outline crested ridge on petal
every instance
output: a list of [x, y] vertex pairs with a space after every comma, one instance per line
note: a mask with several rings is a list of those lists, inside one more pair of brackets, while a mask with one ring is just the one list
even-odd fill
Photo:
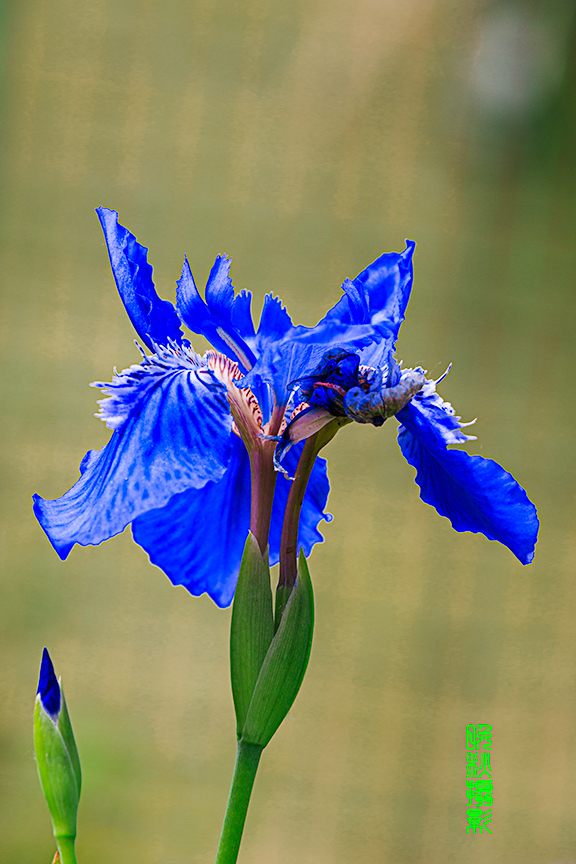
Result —
[[123, 531], [132, 520], [148, 510], [164, 506], [170, 497], [189, 488], [199, 488], [223, 475], [230, 458], [232, 422], [225, 388], [207, 368], [168, 367], [159, 375], [154, 361], [145, 371], [153, 378], [155, 384], [151, 388], [145, 374], [124, 391], [125, 409], [120, 394], [115, 394], [109, 414], [119, 425], [106, 446], [99, 451], [90, 451], [81, 462], [81, 476], [71, 489], [58, 499], [48, 500], [34, 495], [34, 513], [60, 557], [66, 558], [74, 544], [95, 545]]
[[95, 416], [104, 421], [109, 429], [116, 430], [121, 428], [133, 412], [155, 387], [163, 383], [165, 376], [177, 370], [188, 369], [200, 372], [204, 371], [207, 384], [209, 379], [209, 365], [190, 348], [173, 344], [167, 346], [155, 345], [155, 353], [149, 356], [144, 354], [140, 364], [134, 364], [118, 373], [116, 369], [112, 382], [92, 382], [90, 386], [99, 388], [106, 394], [106, 398], [98, 401], [100, 408]]
[[420, 437], [429, 437], [431, 441], [439, 439], [446, 445], [460, 444], [467, 441], [476, 440], [476, 436], [470, 436], [464, 433], [462, 429], [475, 423], [463, 423], [450, 403], [443, 400], [436, 390], [436, 385], [444, 378], [447, 372], [438, 381], [427, 379], [422, 389], [414, 396], [409, 405], [398, 413], [397, 417], [402, 423], [404, 416], [412, 424], [420, 428]]

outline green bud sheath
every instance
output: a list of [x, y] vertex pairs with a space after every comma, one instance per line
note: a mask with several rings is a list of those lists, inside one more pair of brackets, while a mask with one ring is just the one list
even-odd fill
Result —
[[240, 738], [256, 682], [274, 634], [274, 627], [269, 567], [267, 561], [267, 553], [263, 557], [258, 543], [253, 534], [249, 533], [245, 546], [236, 589], [232, 613], [230, 651], [232, 688], [237, 721], [237, 733]]
[[69, 715], [62, 685], [60, 678], [59, 680], [62, 702], [57, 725], [67, 749], [69, 755], [76, 780], [78, 789], [78, 797], [80, 797], [81, 785], [81, 769], [79, 757]]
[[300, 688], [309, 660], [314, 628], [314, 602], [312, 585], [305, 556], [301, 550], [298, 565], [298, 575], [296, 583], [284, 610], [282, 618], [262, 664], [249, 706], [241, 733], [241, 740], [247, 743], [265, 747], [269, 742], [290, 709]]
[[38, 695], [36, 699], [34, 714], [34, 744], [40, 781], [51, 815], [55, 837], [63, 836], [76, 837], [76, 819], [79, 800], [79, 786], [72, 760], [61, 731], [45, 710]]

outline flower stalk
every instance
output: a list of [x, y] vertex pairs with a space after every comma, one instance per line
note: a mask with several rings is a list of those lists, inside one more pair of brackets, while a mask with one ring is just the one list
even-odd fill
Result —
[[55, 837], [57, 845], [59, 858], [57, 860], [62, 864], [77, 864], [75, 850], [75, 838], [68, 836]]
[[308, 482], [316, 459], [321, 449], [331, 441], [340, 427], [352, 421], [344, 417], [336, 417], [306, 440], [298, 464], [295, 476], [291, 486], [287, 501], [280, 545], [280, 570], [275, 603], [275, 626], [277, 630], [297, 577], [298, 565], [298, 532], [301, 510]]
[[289, 553], [285, 558], [284, 575], [288, 574], [287, 563], [290, 568], [290, 578], [285, 578], [277, 593], [276, 625], [273, 618], [268, 559], [268, 538], [276, 476], [273, 461], [274, 441], [263, 439], [250, 449], [252, 488], [251, 530], [245, 545], [232, 611], [230, 645], [232, 688], [237, 721], [238, 750], [233, 776], [215, 864], [235, 864], [238, 854], [252, 790], [262, 752], [287, 714], [300, 688], [309, 661], [314, 623], [314, 603], [312, 586], [304, 553], [297, 561], [298, 522], [307, 484], [319, 450], [330, 441], [343, 421], [336, 418], [305, 443], [288, 498], [282, 538]]
[[236, 864], [251, 794], [263, 747], [240, 740], [238, 744], [237, 755], [226, 812], [216, 858], [214, 864]]
[[250, 455], [252, 497], [251, 495], [251, 507], [250, 530], [258, 542], [261, 552], [265, 552], [267, 548], [276, 480], [276, 473], [273, 463], [274, 442], [263, 441]]

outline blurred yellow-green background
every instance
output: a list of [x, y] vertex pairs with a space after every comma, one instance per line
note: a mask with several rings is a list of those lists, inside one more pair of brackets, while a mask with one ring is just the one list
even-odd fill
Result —
[[[478, 535], [460, 534], [419, 499], [411, 470], [396, 447], [394, 420], [380, 429], [348, 426], [329, 447], [332, 522], [310, 560], [317, 597], [317, 629], [309, 672], [292, 712], [263, 757], [240, 857], [242, 864], [574, 864], [576, 860], [576, 577], [574, 411], [576, 228], [576, 22], [573, 2], [456, 0], [6, 0], [2, 10], [1, 203], [2, 482], [0, 720], [0, 860], [5, 864], [49, 864], [54, 846], [32, 758], [31, 713], [41, 649], [47, 644], [65, 685], [85, 773], [78, 846], [80, 864], [204, 864], [214, 857], [236, 746], [227, 664], [229, 613], [172, 586], [126, 533], [99, 548], [77, 549], [61, 563], [31, 515], [30, 494], [58, 497], [75, 480], [81, 455], [108, 440], [88, 383], [138, 360], [131, 327], [116, 293], [94, 207], [110, 206], [150, 250], [160, 295], [171, 299], [185, 252], [202, 285], [217, 252], [232, 253], [235, 285], [254, 290], [256, 311], [268, 290], [281, 294], [296, 321], [311, 324], [339, 297], [341, 284], [385, 250], [401, 250], [406, 236], [418, 240], [415, 287], [398, 355], [438, 376], [451, 361], [454, 369], [440, 390], [466, 419], [479, 418], [469, 451], [493, 457], [515, 474], [540, 509], [542, 532], [534, 565], [523, 568], [508, 550]], [[469, 722], [493, 724], [495, 797], [492, 834], [465, 835], [463, 729]]]

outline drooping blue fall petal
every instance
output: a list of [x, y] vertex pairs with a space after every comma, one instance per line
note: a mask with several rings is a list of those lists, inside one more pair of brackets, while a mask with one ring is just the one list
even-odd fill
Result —
[[118, 212], [100, 206], [96, 211], [100, 220], [108, 249], [113, 274], [123, 303], [133, 325], [142, 340], [151, 351], [155, 351], [154, 344], [167, 345], [171, 339], [180, 345], [182, 341], [181, 324], [173, 304], [158, 297], [152, 278], [152, 268], [147, 259], [147, 249], [138, 243], [134, 235], [118, 223]]
[[107, 387], [113, 395], [102, 405], [101, 415], [115, 431], [107, 445], [100, 451], [88, 451], [81, 464], [81, 478], [61, 498], [50, 501], [34, 495], [34, 512], [61, 559], [67, 557], [74, 543], [85, 545], [97, 544], [123, 531], [127, 524], [146, 511], [163, 506], [172, 496], [189, 488], [199, 488], [223, 475], [230, 457], [230, 435], [232, 424], [225, 388], [192, 352], [167, 348], [122, 372]]
[[[163, 508], [151, 510], [135, 519], [132, 526], [134, 540], [146, 550], [152, 563], [161, 568], [175, 585], [184, 585], [195, 597], [206, 592], [219, 607], [227, 607], [232, 601], [250, 522], [251, 479], [249, 459], [244, 443], [233, 433], [229, 466], [220, 481], [208, 483], [200, 489], [190, 489], [173, 497]], [[324, 540], [317, 527], [321, 519], [331, 520], [331, 516], [324, 512], [329, 490], [325, 459], [318, 458], [314, 466], [303, 504], [299, 535], [299, 546], [309, 555], [314, 544]], [[269, 540], [269, 556], [271, 566], [279, 562], [280, 540], [290, 481], [278, 475]], [[295, 471], [301, 448], [292, 457], [290, 469]]]
[[134, 540], [149, 554], [151, 562], [162, 569], [174, 585], [183, 585], [196, 597], [206, 592], [219, 607], [226, 607], [232, 601], [243, 551], [250, 524], [251, 483], [249, 457], [244, 444], [237, 435], [232, 434], [229, 467], [218, 482], [209, 482], [200, 489], [189, 489], [175, 496], [162, 508], [151, 510], [135, 519], [132, 526]]
[[460, 443], [469, 438], [460, 431], [459, 420], [447, 402], [443, 411], [440, 398], [432, 399], [429, 392], [419, 399], [419, 394], [396, 415], [402, 424], [399, 430], [398, 441], [405, 458], [416, 470], [416, 482], [420, 487], [422, 500], [436, 508], [440, 515], [449, 518], [455, 530], [484, 534], [489, 540], [496, 540], [507, 546], [524, 565], [533, 560], [539, 525], [535, 508], [518, 482], [495, 461], [476, 455], [472, 456], [464, 451], [447, 449], [448, 444]]

